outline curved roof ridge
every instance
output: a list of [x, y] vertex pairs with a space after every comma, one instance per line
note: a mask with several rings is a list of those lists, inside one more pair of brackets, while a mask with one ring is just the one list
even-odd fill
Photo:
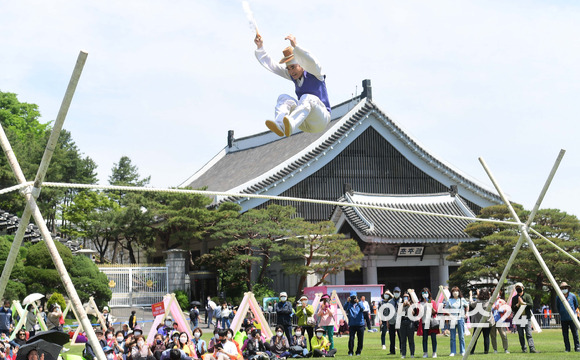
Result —
[[471, 190], [477, 193], [481, 193], [476, 189], [478, 188], [484, 191], [488, 197], [490, 197], [497, 201], [502, 201], [500, 197], [493, 190], [470, 175], [460, 170], [450, 163], [433, 154], [426, 146], [422, 144], [400, 125], [395, 121], [391, 119], [371, 100], [366, 100], [373, 105], [373, 109], [368, 113], [371, 114], [375, 112], [392, 131], [394, 133], [401, 139], [406, 146], [430, 163], [432, 163], [435, 168], [439, 169], [441, 168], [446, 169], [452, 174], [456, 174], [452, 178], [458, 177], [464, 183], [466, 188]]
[[[331, 129], [338, 129], [334, 131], [326, 131], [326, 133], [311, 144], [284, 162], [266, 172], [261, 176], [253, 179], [230, 190], [232, 192], [247, 192], [253, 185], [262, 181], [271, 185], [274, 183], [284, 182], [287, 177], [292, 177], [294, 172], [300, 171], [300, 168], [307, 166], [321, 154], [325, 155], [328, 149], [332, 149], [335, 144], [341, 141], [342, 138], [346, 136], [348, 132], [355, 131], [351, 123], [355, 123], [359, 120], [353, 121], [353, 117], [358, 113], [366, 109], [368, 103], [361, 101], [354, 106], [351, 110], [336, 122]], [[334, 135], [338, 135], [336, 140], [325, 143], [326, 141], [331, 139]], [[234, 198], [228, 197], [220, 201], [234, 201]], [[288, 171], [295, 163], [298, 167], [293, 171]], [[283, 177], [276, 179], [276, 174], [285, 173]], [[263, 192], [267, 190], [263, 187], [258, 192]], [[308, 158], [308, 162], [304, 163], [303, 158]]]

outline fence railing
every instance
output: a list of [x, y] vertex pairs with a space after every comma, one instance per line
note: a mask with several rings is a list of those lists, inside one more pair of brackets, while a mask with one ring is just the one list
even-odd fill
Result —
[[162, 301], [164, 296], [168, 290], [168, 268], [159, 266], [151, 267], [141, 267], [101, 267], [98, 269], [107, 276], [112, 293], [112, 297], [109, 306], [116, 307], [150, 306], [152, 304]]

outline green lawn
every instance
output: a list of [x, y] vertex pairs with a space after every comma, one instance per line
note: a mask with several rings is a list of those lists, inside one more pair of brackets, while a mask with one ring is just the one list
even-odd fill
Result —
[[[534, 332], [533, 335], [536, 347], [541, 353], [537, 354], [522, 353], [521, 351], [517, 334], [508, 334], [509, 350], [511, 354], [497, 353], [483, 354], [483, 336], [479, 339], [475, 354], [469, 358], [502, 359], [548, 359], [552, 360], [561, 359], [580, 358], [580, 353], [565, 353], [561, 330], [557, 330], [545, 330], [539, 334]], [[393, 355], [387, 355], [388, 350], [382, 350], [380, 338], [380, 333], [370, 333], [366, 332], [363, 351], [360, 358], [365, 359], [399, 359], [401, 354]], [[450, 348], [449, 338], [442, 335], [438, 335], [438, 358], [449, 358]], [[335, 338], [335, 342], [338, 352], [336, 357], [345, 359], [348, 358], [347, 353], [348, 337]], [[422, 338], [415, 336], [415, 358], [421, 358], [423, 354], [422, 347]], [[70, 346], [70, 354], [80, 355], [84, 346]], [[211, 336], [211, 333], [204, 333], [203, 338], [208, 342]], [[498, 334], [498, 345], [501, 351], [501, 340]], [[471, 335], [466, 338], [466, 347], [471, 339]], [[387, 336], [387, 349], [388, 347], [388, 334]], [[459, 355], [453, 359], [461, 358]], [[411, 355], [407, 353], [407, 359]]]

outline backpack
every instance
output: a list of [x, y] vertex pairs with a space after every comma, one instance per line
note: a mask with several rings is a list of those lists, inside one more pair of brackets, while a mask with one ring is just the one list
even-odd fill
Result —
[[195, 309], [192, 309], [190, 312], [190, 319], [193, 320], [197, 319], [199, 316], [199, 311]]

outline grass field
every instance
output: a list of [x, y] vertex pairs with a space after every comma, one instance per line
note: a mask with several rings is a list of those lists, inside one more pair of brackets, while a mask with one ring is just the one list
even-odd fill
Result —
[[[573, 352], [569, 353], [564, 352], [564, 347], [561, 330], [545, 330], [541, 333], [533, 333], [534, 340], [537, 348], [541, 353], [537, 354], [523, 353], [521, 351], [517, 334], [508, 334], [508, 341], [510, 354], [505, 354], [501, 352], [497, 354], [493, 354], [493, 350], [490, 345], [491, 350], [491, 354], [483, 354], [483, 337], [479, 338], [475, 354], [470, 356], [470, 358], [501, 359], [546, 359], [554, 360], [559, 359], [580, 359], [580, 353]], [[373, 333], [365, 332], [364, 347], [362, 353], [361, 359], [379, 359], [383, 360], [394, 359], [399, 359], [400, 355], [397, 349], [397, 355], [387, 355], [389, 350], [382, 350], [380, 336], [380, 332]], [[449, 338], [442, 335], [438, 335], [438, 358], [449, 358], [450, 348], [450, 343]], [[335, 344], [338, 350], [336, 358], [347, 359], [348, 337], [335, 338]], [[422, 338], [415, 336], [415, 358], [422, 358], [423, 353], [422, 346]], [[70, 350], [67, 354], [71, 354], [80, 355], [84, 346], [70, 346]], [[208, 342], [211, 336], [208, 332], [202, 337]], [[501, 340], [498, 334], [498, 341], [499, 351], [501, 351]], [[472, 336], [466, 336], [466, 346], [467, 346]], [[453, 358], [460, 359], [460, 355]], [[388, 347], [388, 334], [387, 336], [387, 349]], [[407, 352], [407, 358], [411, 357]]]

